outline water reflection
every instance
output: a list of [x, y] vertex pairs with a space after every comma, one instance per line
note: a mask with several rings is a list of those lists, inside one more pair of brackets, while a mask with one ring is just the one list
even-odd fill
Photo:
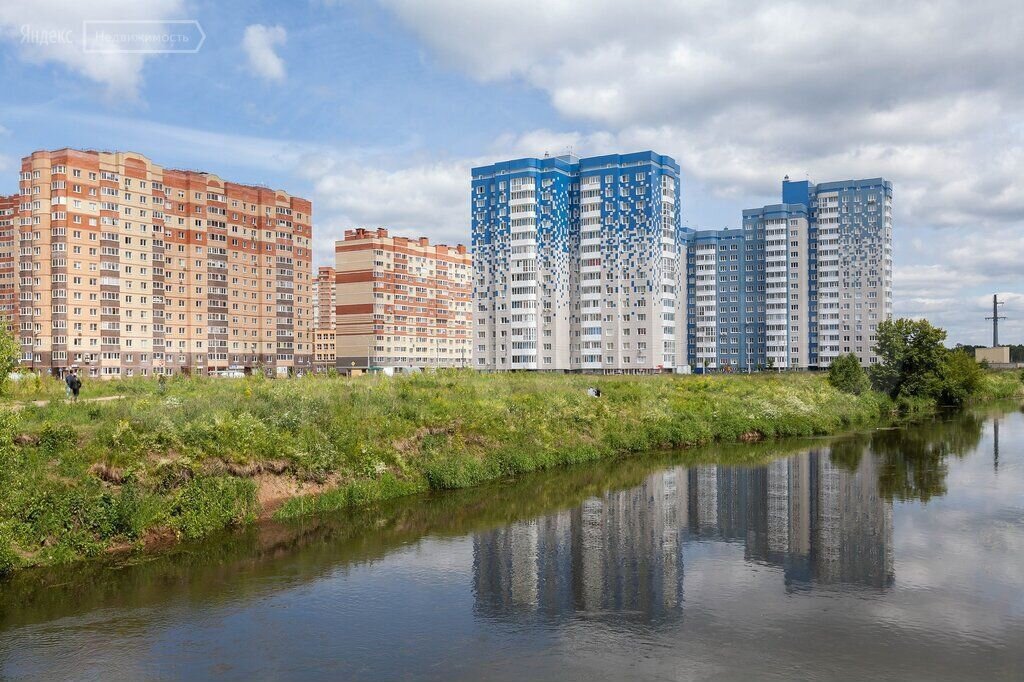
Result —
[[551, 614], [625, 612], [655, 619], [682, 610], [686, 548], [694, 542], [711, 541], [743, 544], [745, 559], [782, 567], [782, 579], [789, 588], [838, 583], [884, 588], [893, 583], [893, 504], [878, 493], [875, 456], [862, 458], [855, 472], [833, 464], [826, 449], [810, 451], [757, 468], [715, 466], [677, 467], [649, 475], [640, 486], [588, 499], [576, 508], [474, 535], [474, 575], [477, 610], [488, 615], [521, 609]]

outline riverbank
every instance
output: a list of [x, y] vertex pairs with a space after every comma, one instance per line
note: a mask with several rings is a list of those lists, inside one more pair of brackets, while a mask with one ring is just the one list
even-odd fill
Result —
[[[0, 458], [0, 572], [26, 566], [65, 563], [119, 549], [139, 548], [191, 538], [272, 515], [282, 519], [362, 505], [424, 491], [467, 487], [522, 473], [667, 448], [835, 433], [889, 419], [898, 409], [910, 416], [927, 414], [935, 406], [922, 401], [898, 405], [874, 391], [855, 396], [836, 391], [821, 374], [693, 377], [607, 377], [522, 374], [481, 375], [463, 371], [400, 377], [215, 380], [176, 378], [162, 387], [150, 380], [125, 381], [103, 387], [103, 393], [125, 396], [117, 401], [70, 404], [47, 393], [50, 403], [3, 411], [0, 427], [5, 444]], [[986, 374], [983, 399], [1020, 396], [1020, 374]], [[601, 389], [598, 399], [586, 394], [591, 385]]]

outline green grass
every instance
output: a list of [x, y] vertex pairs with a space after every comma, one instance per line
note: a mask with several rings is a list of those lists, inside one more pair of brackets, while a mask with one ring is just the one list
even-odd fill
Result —
[[[36, 386], [14, 386], [12, 398], [21, 409], [0, 412], [0, 574], [20, 566], [65, 563], [158, 536], [199, 537], [221, 528], [245, 524], [265, 513], [258, 501], [258, 480], [288, 481], [291, 493], [315, 488], [323, 494], [291, 497], [277, 512], [279, 519], [360, 506], [428, 490], [463, 488], [529, 472], [667, 448], [685, 448], [716, 442], [829, 434], [885, 419], [899, 411], [917, 415], [933, 409], [928, 401], [905, 401], [898, 405], [876, 392], [848, 395], [829, 386], [824, 376], [807, 374], [695, 377], [607, 377], [525, 374], [482, 375], [469, 372], [449, 371], [402, 377], [213, 380], [177, 377], [161, 389], [152, 379], [86, 383], [83, 399], [98, 393], [126, 396], [120, 401], [68, 404], [58, 381], [43, 380], [37, 390], [52, 402], [42, 407], [27, 402]], [[1003, 398], [1021, 395], [1019, 373], [988, 374], [983, 397]], [[588, 398], [587, 386], [600, 386], [602, 398]]]

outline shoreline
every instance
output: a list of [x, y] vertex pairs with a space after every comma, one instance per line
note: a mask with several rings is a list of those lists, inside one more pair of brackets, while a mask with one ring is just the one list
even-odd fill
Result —
[[[657, 450], [690, 450], [709, 445], [751, 444], [817, 436], [835, 437], [871, 425], [929, 417], [939, 409], [929, 400], [898, 404], [877, 393], [843, 394], [828, 385], [823, 375], [790, 375], [699, 377], [626, 377], [440, 374], [397, 379], [314, 378], [281, 382], [258, 380], [228, 383], [197, 379], [171, 382], [165, 394], [138, 382], [125, 382], [125, 399], [95, 404], [33, 406], [15, 417], [18, 446], [8, 446], [23, 463], [23, 482], [58, 509], [52, 513], [8, 502], [0, 504], [0, 574], [6, 549], [8, 571], [106, 556], [147, 553], [224, 529], [369, 506], [419, 493], [494, 484], [532, 472], [626, 458]], [[989, 387], [978, 403], [1021, 395], [1019, 378], [990, 374]], [[71, 440], [54, 426], [61, 417], [81, 423]], [[600, 399], [585, 394], [591, 384], [602, 388]], [[54, 532], [63, 525], [67, 538]]]

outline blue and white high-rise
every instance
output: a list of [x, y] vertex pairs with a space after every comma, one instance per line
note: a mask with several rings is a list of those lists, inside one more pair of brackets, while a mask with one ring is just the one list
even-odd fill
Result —
[[472, 169], [472, 245], [475, 268], [474, 299], [474, 366], [482, 370], [533, 370], [623, 372], [667, 372], [686, 363], [685, 290], [685, 236], [679, 218], [679, 167], [671, 158], [648, 151], [630, 154], [579, 158], [571, 155], [513, 160]]
[[865, 366], [879, 361], [873, 350], [878, 324], [892, 316], [892, 185], [881, 178], [820, 183], [783, 180], [783, 203], [743, 211], [741, 230], [712, 230], [692, 232], [688, 237], [688, 361], [695, 369], [747, 371], [765, 368], [789, 369], [826, 368], [839, 354], [854, 353]]
[[809, 365], [813, 367], [827, 368], [839, 354], [855, 353], [863, 365], [878, 363], [874, 348], [878, 323], [892, 317], [892, 184], [882, 178], [851, 180], [814, 184], [807, 181], [792, 182], [787, 177], [783, 183], [783, 201], [788, 204], [801, 204], [807, 208], [808, 232]]

